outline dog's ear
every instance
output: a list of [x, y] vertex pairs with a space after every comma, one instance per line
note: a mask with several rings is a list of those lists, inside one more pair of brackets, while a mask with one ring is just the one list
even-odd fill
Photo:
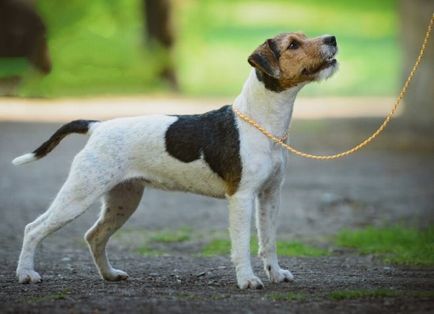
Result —
[[274, 78], [279, 79], [280, 77], [280, 72], [279, 61], [280, 53], [276, 43], [273, 39], [268, 39], [251, 54], [248, 59], [249, 64], [261, 71]]

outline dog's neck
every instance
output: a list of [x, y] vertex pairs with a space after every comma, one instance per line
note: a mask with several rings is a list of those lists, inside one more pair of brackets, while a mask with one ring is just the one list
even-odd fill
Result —
[[252, 70], [242, 89], [241, 93], [235, 100], [233, 107], [245, 114], [259, 123], [263, 127], [277, 137], [281, 137], [285, 135], [289, 127], [292, 115], [294, 102], [298, 92], [304, 85], [304, 83], [281, 92], [276, 92], [266, 89], [263, 83], [259, 81], [254, 70]]

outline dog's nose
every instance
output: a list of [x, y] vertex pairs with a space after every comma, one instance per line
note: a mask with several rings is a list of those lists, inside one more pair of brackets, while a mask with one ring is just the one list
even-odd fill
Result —
[[336, 47], [337, 46], [336, 37], [334, 36], [328, 36], [324, 38], [323, 41], [324, 44]]

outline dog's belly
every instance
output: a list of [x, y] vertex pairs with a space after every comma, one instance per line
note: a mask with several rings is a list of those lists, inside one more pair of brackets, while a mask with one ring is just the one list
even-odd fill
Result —
[[92, 136], [88, 145], [90, 150], [97, 150], [98, 155], [111, 155], [114, 162], [108, 166], [123, 169], [125, 179], [141, 177], [150, 186], [167, 190], [184, 191], [220, 198], [225, 197], [226, 187], [224, 180], [212, 170], [203, 157], [190, 162], [184, 162], [170, 155], [167, 151], [165, 141], [165, 135], [168, 128], [178, 118], [170, 116], [157, 115], [141, 117], [118, 119], [105, 122]]
[[[143, 178], [148, 185], [155, 188], [167, 190], [189, 192], [219, 198], [224, 198], [226, 189], [225, 182], [219, 176], [212, 172], [208, 165], [202, 159], [187, 163], [183, 163], [173, 159], [169, 156], [160, 156], [159, 162], [152, 164], [146, 163], [145, 167], [138, 167], [127, 176], [130, 177], [138, 177]], [[164, 161], [171, 159], [169, 164]]]

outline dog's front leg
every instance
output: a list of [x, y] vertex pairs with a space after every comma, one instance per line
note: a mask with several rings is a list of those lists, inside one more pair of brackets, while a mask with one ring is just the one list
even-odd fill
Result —
[[238, 192], [228, 198], [229, 204], [229, 228], [232, 248], [231, 249], [231, 257], [235, 266], [238, 286], [242, 289], [251, 288], [262, 289], [263, 285], [260, 279], [254, 275], [251, 264], [250, 249], [250, 233], [251, 217], [256, 195], [250, 192]]
[[269, 186], [259, 193], [258, 202], [256, 209], [256, 220], [259, 243], [259, 255], [263, 260], [265, 272], [270, 280], [275, 283], [284, 281], [287, 282], [293, 280], [293, 276], [290, 271], [281, 269], [279, 265], [276, 249], [276, 230], [278, 222], [278, 216], [280, 201], [281, 180], [276, 179], [274, 183]]

